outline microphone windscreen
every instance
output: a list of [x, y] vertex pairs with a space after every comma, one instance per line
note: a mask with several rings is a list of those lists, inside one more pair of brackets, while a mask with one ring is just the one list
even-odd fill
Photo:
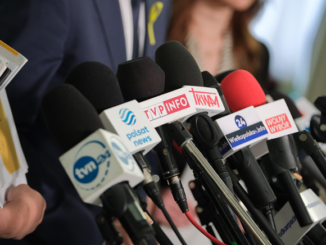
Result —
[[136, 59], [119, 64], [117, 72], [117, 76], [123, 96], [126, 102], [135, 99], [139, 102], [149, 99], [158, 95], [164, 92], [165, 80], [165, 76], [164, 72], [151, 58], [147, 57], [142, 57], [137, 59]]
[[95, 109], [89, 101], [74, 87], [68, 84], [61, 84], [50, 91], [42, 98], [41, 108], [45, 122], [52, 136], [63, 151], [67, 151], [98, 129], [104, 127]]
[[103, 110], [119, 105], [124, 102], [123, 98], [117, 78], [113, 71], [107, 66], [99, 62], [90, 61], [88, 62], [84, 62], [74, 67], [68, 74], [65, 79], [65, 83], [71, 84], [79, 90], [89, 101], [95, 108], [99, 115]]
[[180, 88], [185, 85], [194, 86], [203, 86], [203, 81], [201, 73], [199, 68], [194, 58], [184, 46], [180, 43], [176, 41], [172, 41], [165, 43], [158, 48], [155, 53], [155, 61], [162, 69], [165, 73], [165, 92], [169, 92]]
[[216, 79], [218, 83], [221, 83], [226, 76], [235, 71], [237, 70], [235, 69], [233, 70], [231, 70], [225, 71], [215, 76], [215, 80]]
[[217, 85], [217, 81], [213, 76], [212, 74], [207, 71], [203, 71], [202, 73], [203, 83], [205, 87], [215, 87]]
[[258, 82], [250, 72], [243, 70], [236, 70], [225, 77], [222, 82], [221, 85], [226, 101], [231, 111], [234, 112], [241, 110], [250, 106], [254, 106], [254, 107], [262, 105], [266, 103], [266, 99], [265, 94], [263, 90]]

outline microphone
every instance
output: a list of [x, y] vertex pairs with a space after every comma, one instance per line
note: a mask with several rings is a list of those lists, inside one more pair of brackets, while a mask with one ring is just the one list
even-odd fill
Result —
[[310, 123], [310, 130], [312, 135], [317, 141], [318, 142], [326, 143], [326, 95], [322, 96], [320, 96], [315, 100], [314, 105], [320, 110], [321, 114], [322, 115], [316, 115], [312, 116]]
[[[104, 64], [97, 62], [85, 62], [80, 64], [70, 71], [64, 82], [74, 85], [94, 106], [98, 113], [100, 113], [100, 117], [106, 129], [111, 132], [118, 134], [128, 150], [134, 157], [139, 166], [142, 170], [144, 175], [143, 187], [146, 193], [160, 209], [165, 209], [163, 201], [158, 188], [151, 174], [150, 167], [144, 155], [162, 140], [159, 136], [152, 125], [147, 119], [137, 101], [124, 102], [118, 81], [112, 70]], [[158, 242], [165, 242], [169, 240], [154, 222], [153, 224]], [[147, 212], [145, 207], [144, 211]]]
[[[150, 97], [153, 97], [163, 93], [163, 91], [165, 80], [164, 72], [148, 57], [141, 58], [129, 61], [119, 64], [117, 73], [117, 77], [121, 86], [121, 90], [124, 98], [131, 99], [135, 99], [139, 102]], [[175, 161], [172, 150], [173, 144], [172, 140], [166, 132], [166, 126], [159, 126], [156, 130], [162, 140], [154, 149], [157, 153], [160, 160], [160, 166], [164, 179], [166, 179], [168, 183], [174, 198], [182, 211], [183, 212], [187, 212], [188, 208], [185, 194], [179, 176], [179, 170]], [[157, 110], [152, 108], [158, 117], [164, 106], [161, 104]], [[155, 86], [150, 85], [148, 86], [144, 84], [144, 81], [155, 84]], [[128, 89], [128, 84], [132, 84], [132, 89]], [[186, 102], [188, 106], [188, 108], [190, 103]], [[143, 108], [144, 101], [141, 105]], [[157, 125], [153, 124], [154, 128]], [[181, 98], [179, 101], [183, 101]], [[154, 79], [152, 80], [154, 74]]]
[[[185, 85], [189, 85], [203, 86], [202, 77], [198, 66], [191, 55], [184, 46], [177, 42], [173, 41], [162, 45], [156, 50], [155, 59], [158, 64], [164, 71], [166, 75], [166, 82], [165, 91], [169, 91], [173, 89], [177, 89]], [[194, 146], [191, 141], [192, 137], [185, 136], [179, 131], [186, 131], [182, 129], [182, 125], [175, 122], [171, 124], [172, 135], [177, 144], [181, 146], [189, 164], [193, 170], [198, 167], [200, 173], [202, 170], [200, 166], [202, 164], [208, 164], [206, 160], [203, 163], [197, 153], [201, 155], [196, 147], [190, 147], [189, 152], [185, 153], [187, 146]], [[250, 222], [246, 218], [243, 213], [237, 211], [237, 203], [232, 202], [229, 196], [225, 196], [225, 192], [231, 193], [224, 184], [222, 186], [219, 181], [222, 180], [215, 174], [216, 179], [205, 171], [211, 172], [211, 167], [209, 170], [205, 169], [204, 173], [212, 178], [215, 186], [223, 193], [222, 196], [226, 198], [228, 202], [235, 210], [234, 210], [240, 217], [246, 226]], [[198, 115], [192, 115], [191, 119], [187, 118], [188, 122]], [[220, 160], [217, 164], [223, 168], [223, 164]], [[177, 139], [178, 134], [182, 134], [182, 139]], [[219, 104], [223, 105], [219, 96], [215, 96], [219, 99]], [[209, 185], [211, 181], [207, 181], [207, 185]], [[197, 132], [199, 137], [201, 132]], [[209, 144], [209, 148], [213, 146]], [[205, 113], [205, 110], [201, 111]], [[197, 127], [198, 130], [201, 127]], [[225, 187], [228, 190], [224, 190]]]
[[[268, 237], [271, 242], [275, 244], [283, 245], [283, 243], [277, 235], [275, 231], [275, 225], [272, 219], [267, 221], [268, 218], [274, 218], [270, 216], [266, 218], [262, 215], [261, 210], [257, 209], [253, 204], [247, 193], [243, 188], [239, 182], [240, 179], [235, 175], [228, 165], [226, 165], [228, 171], [234, 187], [234, 191], [236, 194], [248, 209], [250, 213], [253, 217], [257, 224], [261, 227]], [[209, 72], [205, 71], [202, 72], [203, 79], [204, 83], [204, 86], [216, 88], [220, 96], [225, 108], [225, 111], [211, 118], [215, 121], [215, 120], [219, 118], [231, 114], [231, 112], [227, 104], [222, 90], [220, 84], [216, 81], [221, 81], [229, 74], [236, 70], [227, 71], [222, 73], [218, 75], [214, 78]], [[270, 225], [274, 225], [273, 227]]]
[[[283, 102], [283, 108], [286, 108], [288, 115], [277, 107], [273, 107], [275, 102], [267, 105], [263, 105], [266, 102], [265, 95], [259, 84], [251, 74], [245, 71], [238, 70], [225, 77], [221, 84], [226, 100], [228, 103], [230, 108], [233, 112], [252, 105], [257, 106], [262, 105], [259, 110], [261, 119], [262, 118], [266, 128], [270, 130], [267, 143], [270, 154], [269, 154], [271, 162], [266, 159], [266, 167], [272, 163], [272, 168], [269, 168], [278, 179], [288, 196], [290, 203], [298, 218], [300, 225], [304, 226], [311, 223], [311, 220], [298, 191], [293, 181], [289, 170], [296, 168], [298, 161], [296, 158], [296, 151], [292, 135], [289, 135], [290, 132], [297, 132], [297, 129], [284, 101]], [[292, 128], [291, 127], [288, 117], [292, 119], [293, 128], [285, 133], [281, 131]]]
[[41, 107], [46, 124], [51, 134], [65, 153], [59, 159], [81, 198], [85, 202], [98, 205], [102, 202], [105, 211], [112, 217], [117, 217], [135, 244], [156, 244], [153, 231], [149, 225], [145, 216], [139, 205], [138, 200], [130, 187], [132, 187], [140, 183], [144, 178], [141, 171], [126, 147], [118, 136], [103, 130], [103, 126], [93, 106], [72, 86], [65, 83], [54, 88], [44, 96]]
[[[217, 119], [225, 116], [231, 114], [231, 112], [227, 104], [221, 87], [219, 83], [217, 83], [216, 79], [210, 73], [206, 71], [204, 71], [202, 72], [203, 82], [205, 87], [215, 88], [220, 96], [222, 102], [225, 109], [224, 111], [212, 117], [212, 121], [213, 119], [214, 121]], [[222, 73], [222, 74], [227, 73], [225, 76], [232, 72], [234, 70], [230, 71]]]
[[[159, 66], [148, 57], [144, 57], [122, 63], [118, 65], [117, 77], [121, 86], [121, 90], [125, 99], [128, 100], [135, 100], [141, 101], [163, 93], [165, 74]], [[188, 207], [186, 197], [182, 184], [178, 175], [180, 174], [172, 151], [173, 143], [172, 139], [166, 133], [166, 125], [156, 127], [156, 131], [159, 135], [162, 141], [158, 144], [154, 148], [160, 160], [159, 162], [161, 170], [163, 174], [163, 178], [166, 179], [173, 195], [174, 199], [182, 211], [183, 212], [188, 212]], [[184, 240], [169, 215], [163, 204], [160, 207], [164, 215], [182, 244], [186, 244]], [[151, 110], [158, 118], [162, 111], [163, 105], [157, 105], [153, 111], [152, 107]], [[149, 115], [144, 112], [144, 108], [140, 113], [144, 117]], [[151, 125], [156, 126], [148, 120], [147, 120]]]
[[[224, 158], [228, 157], [235, 152], [247, 146], [258, 145], [257, 142], [265, 140], [268, 135], [268, 133], [265, 127], [261, 121], [256, 111], [251, 107], [245, 109], [235, 114], [231, 114], [231, 111], [235, 109], [232, 103], [231, 108], [223, 91], [223, 87], [219, 85], [214, 77], [206, 71], [202, 73], [205, 80], [204, 84], [209, 87], [216, 88], [226, 109], [223, 113], [216, 115], [211, 118], [217, 122], [225, 137], [219, 141], [219, 148]], [[231, 71], [225, 72], [222, 74], [229, 83], [229, 85], [223, 85], [227, 91], [228, 100], [233, 99], [232, 94], [234, 90], [241, 95], [234, 97], [239, 97], [241, 104], [244, 99], [237, 88], [237, 76], [244, 76], [244, 84], [249, 78], [249, 82], [254, 77], [248, 72], [241, 70], [236, 70], [231, 73]], [[256, 105], [263, 104], [264, 97], [262, 98], [260, 93], [258, 97], [253, 97], [251, 104]], [[259, 92], [259, 87], [257, 90], [257, 86], [253, 86], [255, 93]], [[250, 102], [246, 104], [250, 106]]]
[[[270, 213], [271, 206], [270, 205], [276, 201], [275, 195], [267, 181], [263, 173], [248, 146], [267, 137], [268, 133], [252, 105], [252, 104], [257, 105], [263, 104], [264, 97], [261, 96], [262, 89], [255, 84], [251, 85], [253, 77], [250, 73], [242, 70], [236, 70], [226, 76], [222, 82], [221, 87], [224, 93], [225, 100], [224, 103], [227, 104], [232, 112], [236, 109], [240, 109], [240, 103], [243, 103], [250, 108], [241, 110], [236, 113], [230, 114], [216, 120], [217, 123], [223, 132], [227, 141], [233, 148], [228, 154], [226, 151], [227, 147], [222, 148], [222, 153], [225, 153], [224, 157], [231, 155], [226, 159], [232, 166], [238, 170], [247, 187], [249, 195], [255, 206], [260, 210], [265, 209], [265, 213]], [[248, 83], [253, 96], [259, 95], [257, 97], [251, 98], [251, 102], [246, 102], [240, 91], [241, 87], [245, 87]], [[214, 85], [214, 78], [207, 72], [205, 75], [205, 80], [209, 80], [206, 84]], [[241, 81], [241, 86], [237, 88], [238, 81]], [[240, 99], [236, 102], [231, 101], [238, 98]]]
[[[161, 140], [149, 122], [147, 122], [144, 118], [143, 112], [139, 111], [138, 103], [133, 102], [122, 104], [123, 100], [117, 79], [111, 69], [104, 65], [98, 62], [84, 62], [73, 69], [68, 75], [65, 82], [72, 84], [80, 90], [92, 103], [96, 108], [107, 130], [117, 133], [121, 136], [129, 150], [134, 156], [137, 162], [144, 172], [145, 178], [143, 187], [148, 195], [148, 196], [152, 198], [155, 204], [160, 207], [163, 205], [158, 189], [150, 173], [150, 169], [143, 155], [144, 155], [156, 144]], [[127, 120], [133, 118], [135, 125], [125, 125], [120, 116]], [[119, 107], [126, 107], [130, 109], [123, 108], [121, 115], [119, 115]], [[111, 93], [114, 94], [113, 98], [110, 96], [106, 96]], [[136, 108], [133, 111], [131, 107]], [[108, 108], [112, 108], [113, 109], [105, 110]], [[140, 129], [138, 125], [142, 125]]]
[[117, 78], [111, 69], [105, 65], [99, 62], [84, 62], [73, 68], [66, 77], [65, 82], [74, 86], [89, 100], [99, 114], [102, 121], [106, 129], [111, 132], [118, 134], [121, 138], [129, 151], [134, 157], [144, 174], [145, 178], [143, 184], [144, 189], [148, 195], [158, 207], [164, 205], [158, 189], [151, 175], [150, 168], [144, 156], [144, 155], [162, 140], [161, 139], [151, 124], [146, 118], [141, 108], [136, 101], [125, 103], [123, 98]]
[[264, 93], [261, 87], [252, 74], [244, 70], [236, 70], [225, 77], [221, 83], [221, 87], [224, 93], [225, 98], [227, 103], [229, 107], [232, 112], [236, 112], [245, 108], [249, 107], [253, 105], [256, 107], [262, 105], [266, 103], [266, 98]]

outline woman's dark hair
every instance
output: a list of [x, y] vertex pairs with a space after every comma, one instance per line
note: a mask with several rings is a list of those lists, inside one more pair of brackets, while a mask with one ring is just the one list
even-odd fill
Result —
[[[251, 34], [249, 30], [249, 23], [257, 13], [261, 7], [262, 3], [258, 0], [256, 0], [248, 10], [244, 11], [235, 11], [235, 12], [231, 21], [231, 29], [233, 40], [233, 52], [234, 58], [239, 67], [237, 68], [246, 70], [255, 75], [259, 73], [262, 53], [262, 49], [261, 45]], [[186, 37], [188, 33], [188, 26], [191, 18], [191, 14], [197, 0], [173, 0], [173, 9], [167, 37], [167, 41], [176, 40], [185, 45]]]

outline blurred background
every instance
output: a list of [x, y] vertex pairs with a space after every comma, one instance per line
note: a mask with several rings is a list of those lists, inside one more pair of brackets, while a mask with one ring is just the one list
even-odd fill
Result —
[[270, 54], [269, 72], [271, 77], [278, 83], [278, 89], [286, 94], [289, 94], [292, 99], [296, 100], [303, 96], [307, 98], [312, 102], [319, 96], [325, 94], [326, 90], [326, 84], [325, 80], [326, 70], [326, 18], [325, 13], [326, 1], [322, 0], [304, 1], [306, 0], [265, 0], [262, 9], [251, 23], [250, 28], [252, 35], [268, 47]]

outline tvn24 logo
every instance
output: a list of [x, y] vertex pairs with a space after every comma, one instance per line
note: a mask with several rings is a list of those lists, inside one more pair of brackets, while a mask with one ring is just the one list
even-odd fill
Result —
[[244, 118], [238, 115], [236, 115], [235, 118], [235, 122], [237, 126], [239, 129], [243, 129], [243, 128], [247, 127], [247, 124]]
[[84, 144], [78, 151], [75, 157], [75, 163], [73, 169], [74, 176], [77, 181], [82, 189], [87, 190], [93, 190], [100, 186], [100, 185], [105, 179], [108, 173], [110, 162], [111, 154], [107, 148], [106, 145], [99, 141], [93, 140], [95, 141], [90, 141]]

